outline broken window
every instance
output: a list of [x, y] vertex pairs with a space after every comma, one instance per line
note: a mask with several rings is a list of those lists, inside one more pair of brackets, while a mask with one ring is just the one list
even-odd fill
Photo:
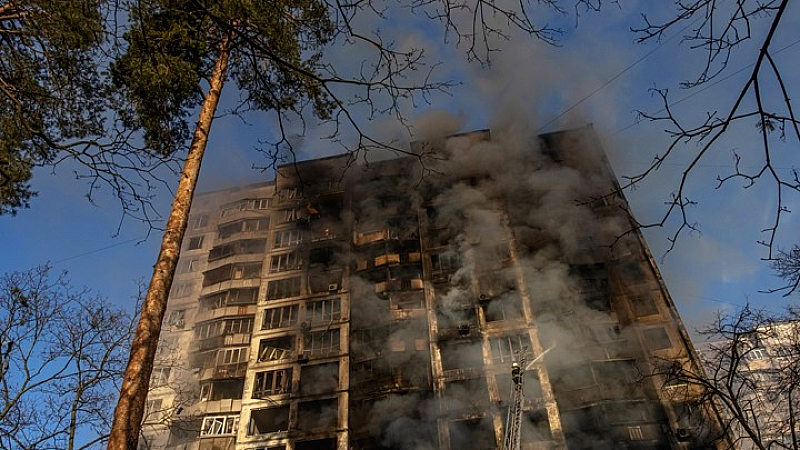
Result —
[[283, 307], [266, 309], [263, 316], [262, 329], [273, 329], [289, 327], [296, 325], [298, 321], [298, 305], [290, 305]]
[[290, 392], [292, 384], [292, 368], [286, 369], [258, 372], [255, 375], [252, 397], [255, 399], [264, 398], [268, 396]]
[[319, 247], [310, 250], [309, 257], [309, 262], [310, 266], [322, 266], [327, 267], [333, 265], [335, 262], [335, 257], [338, 252], [338, 248], [334, 246], [328, 246], [324, 247]]
[[482, 367], [483, 361], [482, 347], [479, 341], [447, 341], [440, 344], [442, 364], [444, 370], [471, 368]]
[[221, 245], [213, 247], [209, 253], [208, 260], [211, 261], [236, 255], [249, 254], [256, 254], [263, 253], [266, 248], [266, 239], [241, 239]]
[[306, 303], [304, 321], [310, 324], [319, 323], [328, 323], [339, 320], [341, 317], [341, 301], [338, 297], [337, 298], [329, 299], [314, 301]]
[[227, 415], [225, 416], [212, 416], [203, 418], [202, 424], [200, 430], [200, 436], [214, 436], [221, 435], [234, 434], [238, 431], [239, 415]]
[[297, 252], [292, 252], [271, 256], [270, 273], [275, 273], [292, 270], [300, 269], [302, 266], [302, 261]]
[[218, 400], [237, 399], [241, 399], [243, 388], [243, 379], [235, 379], [233, 380], [219, 380], [201, 384], [200, 389], [200, 399], [214, 401]]
[[444, 402], [444, 409], [455, 414], [462, 415], [472, 413], [480, 413], [484, 411], [488, 408], [489, 402], [488, 389], [486, 379], [482, 377], [462, 380], [452, 381], [445, 384], [445, 391], [443, 395]]
[[450, 250], [443, 252], [431, 254], [431, 270], [433, 274], [447, 273], [456, 271], [460, 266], [460, 256], [457, 252]]
[[317, 293], [337, 291], [341, 288], [341, 284], [342, 270], [334, 270], [332, 271], [317, 271], [309, 273], [308, 280], [309, 290], [313, 293]]
[[202, 309], [215, 309], [230, 306], [255, 304], [258, 296], [258, 288], [244, 288], [242, 289], [232, 289], [220, 292], [207, 296], [202, 297], [200, 301]]
[[192, 250], [201, 249], [203, 244], [204, 238], [204, 236], [195, 236], [197, 237], [192, 237], [190, 238], [187, 246], [187, 250]]
[[251, 416], [248, 431], [249, 435], [263, 434], [288, 430], [289, 416], [289, 405], [279, 407], [263, 409], [255, 409], [251, 411]]
[[309, 441], [305, 441], [295, 442], [294, 447], [295, 450], [337, 450], [337, 438], [327, 438], [325, 439], [318, 439]]
[[449, 422], [450, 449], [458, 449], [487, 450], [496, 448], [495, 436], [491, 422], [489, 417], [481, 419], [463, 420], [455, 420]]
[[300, 276], [295, 277], [269, 281], [267, 288], [267, 300], [272, 300], [300, 296]]
[[262, 339], [259, 345], [258, 360], [259, 362], [270, 361], [276, 361], [286, 359], [292, 357], [294, 346], [294, 337], [286, 336], [282, 337], [269, 339]]
[[303, 230], [295, 229], [291, 229], [287, 230], [280, 230], [275, 232], [274, 243], [274, 248], [276, 249], [283, 248], [300, 244], [303, 240], [304, 233]]
[[336, 329], [305, 333], [303, 343], [304, 356], [311, 358], [317, 358], [338, 355], [340, 352], [340, 332], [338, 328]]
[[598, 343], [615, 341], [621, 339], [620, 333], [621, 333], [619, 324], [611, 323], [597, 323], [588, 325], [588, 330], [592, 338]]
[[652, 351], [665, 349], [673, 347], [666, 329], [663, 327], [658, 327], [643, 330], [642, 335], [648, 349]]
[[534, 409], [536, 410], [525, 411], [523, 412], [521, 428], [521, 440], [524, 442], [535, 442], [539, 441], [552, 440], [552, 435], [548, 418], [547, 411], [543, 409]]
[[337, 391], [339, 386], [339, 364], [335, 362], [333, 363], [310, 365], [306, 365], [302, 367], [300, 375], [300, 382], [299, 387], [301, 395], [314, 395]]
[[480, 304], [485, 316], [487, 322], [514, 320], [523, 319], [523, 315], [522, 306], [519, 298], [515, 296], [506, 295], [499, 298], [482, 299]]
[[332, 399], [302, 402], [298, 404], [297, 425], [297, 429], [306, 431], [323, 428], [333, 428], [337, 426], [338, 418], [338, 402], [336, 398]]
[[296, 221], [301, 219], [301, 210], [296, 208], [290, 208], [292, 209], [287, 209], [283, 211], [283, 222], [289, 222]]
[[511, 363], [516, 361], [520, 361], [522, 357], [530, 355], [530, 343], [528, 335], [524, 334], [513, 335], [495, 338], [490, 339], [492, 362], [496, 364], [501, 363]]

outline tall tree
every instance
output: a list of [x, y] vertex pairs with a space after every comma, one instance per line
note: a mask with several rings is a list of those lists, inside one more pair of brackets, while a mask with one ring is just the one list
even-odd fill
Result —
[[26, 206], [34, 193], [29, 184], [33, 167], [39, 163], [52, 161], [65, 141], [78, 140], [100, 133], [103, 124], [96, 104], [100, 100], [95, 59], [104, 39], [100, 0], [80, 0], [68, 2], [53, 0], [2, 0], [0, 4], [0, 166], [4, 178], [0, 186], [0, 214], [13, 213]]
[[54, 274], [48, 266], [30, 270], [7, 273], [0, 276], [0, 447], [22, 449], [58, 448], [68, 450], [99, 448], [104, 440], [111, 421], [110, 408], [115, 400], [118, 380], [124, 367], [126, 351], [131, 333], [131, 317], [109, 305], [106, 299], [71, 286], [64, 274]]
[[87, 197], [91, 200], [96, 189], [102, 186], [109, 187], [125, 215], [149, 221], [155, 213], [150, 202], [154, 188], [163, 183], [162, 176], [176, 170], [171, 154], [161, 154], [142, 148], [139, 141], [131, 138], [131, 131], [122, 127], [112, 108], [119, 100], [109, 88], [108, 65], [111, 57], [118, 48], [117, 32], [124, 16], [116, 0], [0, 0], [0, 214], [14, 214], [27, 206], [36, 192], [30, 184], [34, 171], [38, 167], [54, 168], [65, 163], [78, 177], [87, 181]]

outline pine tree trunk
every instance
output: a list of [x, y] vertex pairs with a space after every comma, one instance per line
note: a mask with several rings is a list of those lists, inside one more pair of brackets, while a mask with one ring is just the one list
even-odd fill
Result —
[[140, 319], [133, 340], [131, 352], [121, 388], [107, 447], [108, 450], [136, 450], [160, 332], [170, 290], [180, 253], [180, 247], [187, 225], [190, 208], [211, 126], [223, 86], [230, 53], [229, 43], [227, 38], [220, 46], [207, 95], [203, 103], [189, 151], [187, 155], [163, 238], [160, 251], [142, 308]]

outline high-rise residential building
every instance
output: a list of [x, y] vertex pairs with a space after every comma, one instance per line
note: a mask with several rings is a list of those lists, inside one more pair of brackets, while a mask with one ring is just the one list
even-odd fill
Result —
[[[509, 410], [521, 416], [519, 449], [716, 449], [712, 413], [686, 398], [678, 400], [651, 370], [658, 360], [676, 360], [695, 365], [694, 351], [644, 240], [627, 215], [627, 206], [593, 130], [589, 128], [537, 136], [516, 132], [477, 132], [414, 143], [404, 156], [360, 165], [348, 154], [282, 166], [274, 181], [196, 196], [169, 303], [143, 429], [142, 447], [168, 450], [493, 449], [502, 447]], [[524, 399], [512, 409], [513, 362], [523, 367]]]

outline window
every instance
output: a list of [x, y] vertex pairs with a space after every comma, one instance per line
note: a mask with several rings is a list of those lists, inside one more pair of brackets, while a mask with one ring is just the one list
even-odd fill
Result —
[[303, 344], [304, 355], [307, 357], [325, 357], [339, 354], [340, 350], [340, 334], [339, 329], [334, 329], [317, 332], [308, 333], [304, 335]]
[[301, 217], [301, 213], [300, 209], [293, 209], [295, 208], [291, 209], [284, 210], [284, 219], [283, 217], [284, 222], [288, 222], [295, 221], [299, 220]]
[[151, 377], [150, 387], [154, 388], [166, 385], [169, 381], [170, 374], [171, 370], [169, 367], [154, 367]]
[[519, 361], [521, 357], [529, 354], [530, 343], [527, 335], [513, 335], [490, 339], [491, 354], [493, 363], [510, 363], [515, 361]]
[[168, 326], [173, 327], [179, 329], [183, 329], [185, 325], [185, 309], [180, 309], [178, 310], [173, 310], [169, 311], [167, 317], [166, 322]]
[[252, 330], [253, 318], [238, 318], [236, 319], [229, 319], [224, 322], [225, 326], [224, 329], [223, 334], [249, 334]]
[[628, 429], [629, 435], [629, 439], [633, 441], [642, 440], [644, 440], [644, 436], [643, 434], [642, 427], [640, 426], [629, 426]]
[[207, 214], [190, 217], [188, 226], [191, 230], [204, 228], [208, 225], [208, 221], [209, 217]]
[[523, 319], [523, 314], [521, 304], [518, 297], [506, 295], [500, 298], [489, 299], [481, 302], [481, 307], [484, 312], [486, 322]]
[[163, 419], [165, 415], [166, 411], [162, 407], [162, 399], [151, 399], [146, 401], [145, 410], [145, 417], [144, 422], [150, 422], [159, 421]]
[[255, 377], [252, 398], [257, 399], [263, 398], [272, 395], [286, 393], [291, 390], [292, 380], [292, 368], [285, 369], [260, 372], [256, 372]]
[[248, 317], [246, 318], [239, 318], [223, 320], [219, 320], [212, 322], [208, 322], [198, 325], [195, 329], [195, 335], [197, 339], [205, 339], [226, 334], [248, 334], [251, 332], [253, 319]]
[[333, 246], [328, 246], [324, 247], [320, 247], [312, 249], [309, 253], [309, 264], [312, 266], [329, 266], [335, 262], [335, 255], [337, 254], [338, 248]]
[[209, 436], [234, 434], [238, 431], [239, 415], [230, 415], [228, 416], [215, 416], [202, 418], [203, 420], [200, 431], [200, 436]]
[[204, 236], [197, 236], [195, 237], [191, 237], [189, 240], [188, 247], [187, 245], [187, 250], [192, 250], [201, 249], [203, 244], [204, 238]]
[[431, 267], [432, 273], [436, 274], [446, 272], [451, 272], [457, 270], [460, 266], [460, 259], [458, 253], [451, 251], [444, 252], [431, 254]]
[[765, 349], [761, 348], [751, 348], [745, 355], [746, 359], [750, 361], [760, 360], [767, 358], [767, 354]]
[[307, 431], [315, 429], [328, 428], [336, 427], [338, 419], [338, 400], [334, 398], [330, 399], [302, 402], [298, 403], [297, 424], [297, 429]]
[[283, 336], [285, 337], [270, 339], [262, 339], [259, 344], [258, 357], [258, 362], [271, 361], [276, 361], [289, 358], [293, 355], [294, 343], [294, 337]]
[[285, 306], [285, 307], [265, 309], [263, 318], [262, 329], [273, 329], [289, 327], [296, 325], [298, 320], [298, 306], [296, 305]]
[[310, 324], [313, 323], [327, 323], [341, 319], [341, 302], [339, 298], [330, 299], [308, 302], [306, 305], [304, 320]]
[[193, 283], [189, 282], [184, 282], [180, 283], [177, 283], [172, 286], [170, 297], [173, 298], [181, 298], [189, 296], [193, 291]]
[[219, 349], [217, 357], [217, 364], [223, 365], [226, 364], [236, 364], [242, 362], [246, 362], [248, 354], [248, 347], [240, 347], [236, 348], [231, 348]]
[[178, 267], [178, 273], [184, 273], [193, 272], [198, 270], [200, 265], [200, 260], [196, 258], [192, 259], [186, 260], [181, 261]]
[[253, 210], [261, 210], [268, 209], [270, 205], [270, 198], [258, 198], [256, 199], [245, 199], [224, 205], [221, 213], [221, 217], [229, 216], [240, 211]]
[[292, 277], [294, 278], [289, 278], [270, 281], [267, 288], [267, 300], [272, 300], [300, 296], [300, 277]]
[[302, 242], [304, 234], [302, 230], [294, 229], [288, 230], [280, 230], [275, 232], [274, 245], [274, 249], [283, 248], [291, 246], [296, 245]]
[[304, 365], [301, 369], [299, 385], [299, 390], [302, 395], [314, 395], [333, 392], [339, 389], [339, 364], [335, 362], [333, 363], [311, 365]]
[[259, 278], [261, 275], [262, 263], [252, 263], [230, 264], [214, 269], [208, 271], [204, 273], [203, 287], [224, 281], [240, 279], [248, 279]]
[[259, 218], [257, 219], [246, 219], [227, 223], [220, 226], [218, 230], [220, 239], [225, 239], [239, 232], [267, 231], [269, 227], [269, 218]]
[[597, 323], [593, 324], [590, 324], [588, 328], [592, 338], [597, 342], [607, 342], [619, 340], [621, 339], [620, 332], [620, 328], [618, 324], [610, 323]]
[[642, 334], [648, 349], [652, 351], [666, 349], [672, 347], [672, 343], [666, 330], [662, 327], [645, 329]]
[[282, 254], [271, 256], [270, 273], [276, 273], [291, 270], [300, 269], [302, 266], [302, 259], [300, 259], [297, 252], [295, 252]]
[[266, 246], [266, 239], [244, 239], [231, 242], [212, 248], [208, 257], [209, 261], [215, 260], [235, 255], [264, 253]]
[[214, 309], [229, 306], [255, 304], [258, 296], [258, 288], [246, 288], [242, 289], [231, 289], [200, 298], [201, 308], [206, 309]]
[[652, 296], [648, 295], [644, 295], [642, 296], [638, 296], [631, 299], [631, 303], [635, 314], [637, 317], [641, 317], [658, 314], [659, 312], [658, 308]]
[[248, 431], [250, 435], [270, 433], [288, 430], [289, 416], [289, 405], [273, 408], [252, 410], [250, 424]]

